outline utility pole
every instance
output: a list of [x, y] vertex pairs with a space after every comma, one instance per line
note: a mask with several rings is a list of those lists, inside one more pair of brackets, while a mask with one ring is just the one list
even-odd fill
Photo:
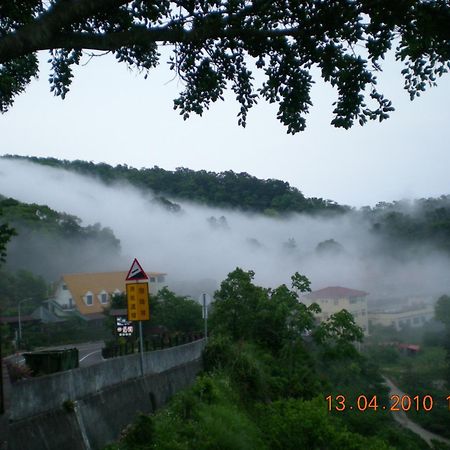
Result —
[[32, 300], [32, 298], [25, 298], [27, 299], [20, 300], [18, 303], [18, 342], [17, 346], [21, 345], [22, 337], [21, 315], [21, 303], [25, 302], [26, 301]]
[[202, 294], [203, 302], [203, 309], [204, 327], [204, 332], [205, 342], [207, 342], [208, 338], [207, 332], [208, 332], [207, 326], [207, 322], [208, 314], [206, 300], [206, 294], [204, 293]]

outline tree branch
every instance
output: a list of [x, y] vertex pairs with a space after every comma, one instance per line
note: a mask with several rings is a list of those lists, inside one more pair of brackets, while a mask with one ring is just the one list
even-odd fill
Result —
[[[129, 47], [136, 45], [145, 47], [152, 43], [158, 42], [179, 43], [201, 42], [209, 39], [232, 38], [261, 38], [287, 36], [300, 36], [299, 28], [264, 30], [252, 28], [229, 27], [229, 23], [237, 18], [241, 20], [254, 13], [256, 9], [266, 6], [268, 0], [262, 0], [244, 8], [231, 16], [223, 11], [213, 11], [204, 15], [202, 25], [190, 30], [183, 29], [183, 23], [171, 23], [165, 26], [150, 27], [136, 24], [123, 31], [101, 33], [64, 31], [70, 26], [87, 20], [98, 12], [115, 10], [122, 5], [127, 4], [129, 0], [61, 0], [46, 11], [33, 22], [22, 27], [15, 32], [4, 37], [0, 38], [0, 64], [40, 50], [48, 50], [57, 48], [76, 49], [92, 49], [104, 51], [113, 51], [123, 47]], [[207, 22], [213, 19], [214, 25]]]
[[[244, 38], [294, 37], [298, 37], [303, 34], [299, 28], [265, 30], [247, 29], [249, 30], [207, 28], [188, 30], [165, 27], [146, 28], [145, 26], [136, 25], [125, 31], [104, 33], [68, 32], [62, 32], [55, 34], [47, 41], [42, 40], [30, 45], [24, 53], [20, 52], [21, 47], [14, 52], [14, 57], [40, 50], [48, 50], [56, 48], [79, 49], [88, 49], [104, 51], [113, 51], [123, 47], [141, 46], [145, 47], [156, 42], [177, 43], [189, 43], [202, 42], [209, 39], [238, 38]], [[0, 39], [0, 62], [4, 58]]]
[[129, 2], [129, 0], [60, 0], [50, 7], [32, 22], [23, 26], [14, 32], [5, 36], [0, 39], [0, 64], [38, 50], [53, 48], [49, 43], [54, 35], [61, 31], [65, 27], [86, 19], [96, 13], [111, 10]]

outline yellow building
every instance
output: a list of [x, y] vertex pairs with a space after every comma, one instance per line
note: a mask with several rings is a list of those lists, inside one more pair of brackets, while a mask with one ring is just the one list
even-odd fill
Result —
[[[72, 312], [77, 311], [84, 316], [101, 313], [109, 306], [113, 295], [125, 293], [125, 280], [127, 276], [127, 272], [105, 272], [103, 273], [87, 273], [67, 274], [63, 275], [57, 285], [53, 301], [57, 308], [54, 312], [60, 314], [66, 312], [68, 316]], [[149, 279], [150, 294], [156, 294], [160, 289], [166, 285], [166, 273], [147, 272]]]
[[315, 302], [320, 306], [321, 312], [318, 316], [319, 320], [327, 320], [333, 314], [344, 309], [351, 313], [355, 320], [356, 324], [362, 328], [365, 334], [368, 334], [367, 292], [337, 286], [333, 286], [311, 292], [303, 297], [302, 301], [308, 305]]

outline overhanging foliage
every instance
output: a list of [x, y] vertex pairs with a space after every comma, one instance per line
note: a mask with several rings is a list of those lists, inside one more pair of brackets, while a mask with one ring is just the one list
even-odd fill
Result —
[[[291, 134], [303, 130], [306, 125], [305, 117], [312, 103], [310, 91], [313, 80], [311, 69], [317, 68], [322, 78], [337, 90], [332, 125], [348, 129], [356, 121], [363, 125], [367, 120], [384, 120], [393, 109], [390, 101], [376, 89], [376, 72], [381, 70], [380, 62], [394, 44], [396, 57], [404, 63], [405, 86], [412, 99], [448, 70], [450, 51], [450, 6], [447, 0], [302, 0], [95, 0], [4, 0], [0, 5], [0, 111], [5, 112], [13, 103], [14, 99], [38, 73], [37, 51], [49, 50], [52, 70], [50, 82], [53, 93], [64, 98], [72, 81], [72, 66], [78, 64], [86, 50], [113, 53], [117, 60], [146, 73], [159, 63], [158, 46], [171, 44], [173, 52], [170, 67], [186, 85], [174, 104], [185, 119], [192, 113], [202, 114], [214, 102], [223, 98], [224, 91], [230, 86], [241, 106], [238, 118], [239, 125], [245, 126], [249, 109], [261, 98], [278, 105], [278, 118]], [[253, 65], [265, 76], [262, 86], [254, 86]]]

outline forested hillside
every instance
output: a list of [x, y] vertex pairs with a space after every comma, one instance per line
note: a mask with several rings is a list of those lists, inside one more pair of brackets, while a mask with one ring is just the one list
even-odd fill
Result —
[[274, 216], [280, 216], [293, 213], [320, 214], [334, 213], [343, 214], [353, 212], [360, 216], [367, 225], [385, 244], [385, 250], [392, 253], [431, 245], [436, 248], [450, 252], [450, 195], [443, 195], [438, 198], [425, 198], [408, 201], [380, 202], [374, 208], [366, 207], [356, 210], [329, 200], [318, 198], [307, 198], [296, 188], [283, 181], [274, 179], [263, 180], [246, 173], [237, 173], [230, 171], [216, 173], [203, 170], [195, 171], [185, 168], [179, 168], [174, 171], [168, 171], [158, 167], [137, 169], [123, 165], [113, 167], [103, 163], [99, 164], [83, 161], [62, 161], [52, 158], [39, 158], [31, 157], [31, 161], [78, 172], [87, 175], [95, 176], [108, 183], [125, 180], [136, 186], [151, 189], [166, 208], [177, 210], [177, 206], [165, 198], [194, 201], [216, 207], [231, 208]]
[[[339, 450], [343, 449], [392, 450], [396, 449], [423, 450], [428, 445], [417, 436], [398, 425], [390, 411], [390, 400], [379, 369], [373, 362], [357, 351], [354, 344], [362, 340], [363, 333], [345, 309], [332, 315], [319, 325], [314, 319], [314, 314], [319, 308], [315, 303], [308, 307], [299, 302], [299, 292], [309, 291], [309, 280], [297, 273], [292, 278], [292, 287], [282, 285], [272, 289], [266, 289], [253, 283], [254, 272], [235, 268], [222, 283], [215, 295], [210, 314], [211, 335], [203, 355], [204, 371], [197, 379], [193, 387], [176, 395], [167, 407], [152, 415], [141, 415], [122, 432], [120, 442], [107, 446], [104, 450], [209, 450], [213, 449], [230, 450]], [[437, 443], [432, 449], [449, 449], [446, 445]]]
[[[180, 168], [174, 171], [168, 171], [158, 167], [137, 169], [123, 165], [113, 167], [105, 163], [96, 164], [84, 161], [70, 161], [47, 158], [8, 156], [4, 158], [29, 161], [38, 164], [67, 170], [98, 179], [107, 184], [127, 182], [152, 195], [154, 200], [171, 212], [178, 212], [183, 208], [175, 202], [189, 201], [216, 207], [220, 207], [283, 218], [296, 213], [324, 216], [331, 219], [349, 217], [356, 227], [369, 230], [376, 239], [376, 250], [396, 258], [410, 258], [415, 255], [437, 251], [450, 253], [450, 195], [444, 195], [438, 198], [421, 199], [410, 201], [380, 202], [376, 206], [357, 209], [340, 205], [330, 200], [304, 197], [300, 190], [283, 181], [271, 179], [262, 180], [245, 173], [238, 174], [231, 171], [218, 173]], [[109, 231], [101, 230], [98, 225], [81, 230], [79, 224], [73, 216], [61, 215], [58, 220], [59, 233], [65, 236], [75, 233], [83, 235], [84, 239], [89, 239], [89, 233], [97, 233], [101, 241], [116, 245]], [[22, 211], [21, 221], [28, 219], [28, 224], [40, 226], [35, 210], [27, 215]], [[331, 233], [327, 238], [330, 242], [318, 250], [330, 251], [330, 245], [336, 237]], [[334, 252], [342, 250], [341, 242], [335, 242]], [[213, 218], [209, 221], [211, 225], [222, 225]], [[47, 219], [44, 228], [52, 227]], [[368, 246], [368, 252], [373, 253], [373, 248]], [[48, 219], [54, 216], [46, 213]], [[10, 222], [6, 216], [5, 221]], [[29, 221], [30, 216], [34, 222]]]
[[27, 160], [44, 165], [73, 171], [85, 175], [95, 176], [107, 183], [122, 181], [127, 181], [137, 187], [150, 189], [157, 195], [168, 196], [172, 199], [188, 200], [216, 207], [230, 208], [273, 215], [306, 212], [310, 213], [325, 212], [343, 212], [350, 209], [333, 201], [319, 198], [307, 198], [296, 188], [291, 186], [286, 182], [274, 179], [263, 180], [246, 173], [236, 173], [231, 170], [219, 173], [202, 170], [196, 171], [185, 168], [178, 168], [174, 171], [169, 171], [158, 167], [137, 169], [126, 165], [118, 165], [114, 167], [104, 163], [96, 164], [92, 162], [59, 160], [54, 158], [45, 158], [13, 156], [7, 158]]
[[373, 208], [362, 208], [360, 212], [364, 219], [368, 220], [374, 235], [381, 237], [385, 245], [384, 251], [392, 253], [396, 253], [406, 247], [418, 250], [427, 250], [431, 246], [436, 249], [450, 253], [450, 195], [443, 195], [438, 198], [419, 199], [412, 201], [398, 201], [390, 203], [383, 202], [378, 204]]
[[98, 261], [102, 262], [102, 268], [108, 266], [109, 262], [118, 257], [120, 250], [120, 243], [110, 228], [104, 228], [98, 223], [86, 226], [81, 226], [81, 220], [75, 216], [53, 210], [47, 206], [43, 205], [23, 203], [11, 198], [6, 198], [0, 195], [0, 222], [10, 224], [16, 231], [17, 235], [13, 237], [7, 247], [7, 257], [6, 268], [11, 270], [22, 269], [29, 270], [50, 280], [54, 280], [66, 272], [79, 272], [99, 269]]

